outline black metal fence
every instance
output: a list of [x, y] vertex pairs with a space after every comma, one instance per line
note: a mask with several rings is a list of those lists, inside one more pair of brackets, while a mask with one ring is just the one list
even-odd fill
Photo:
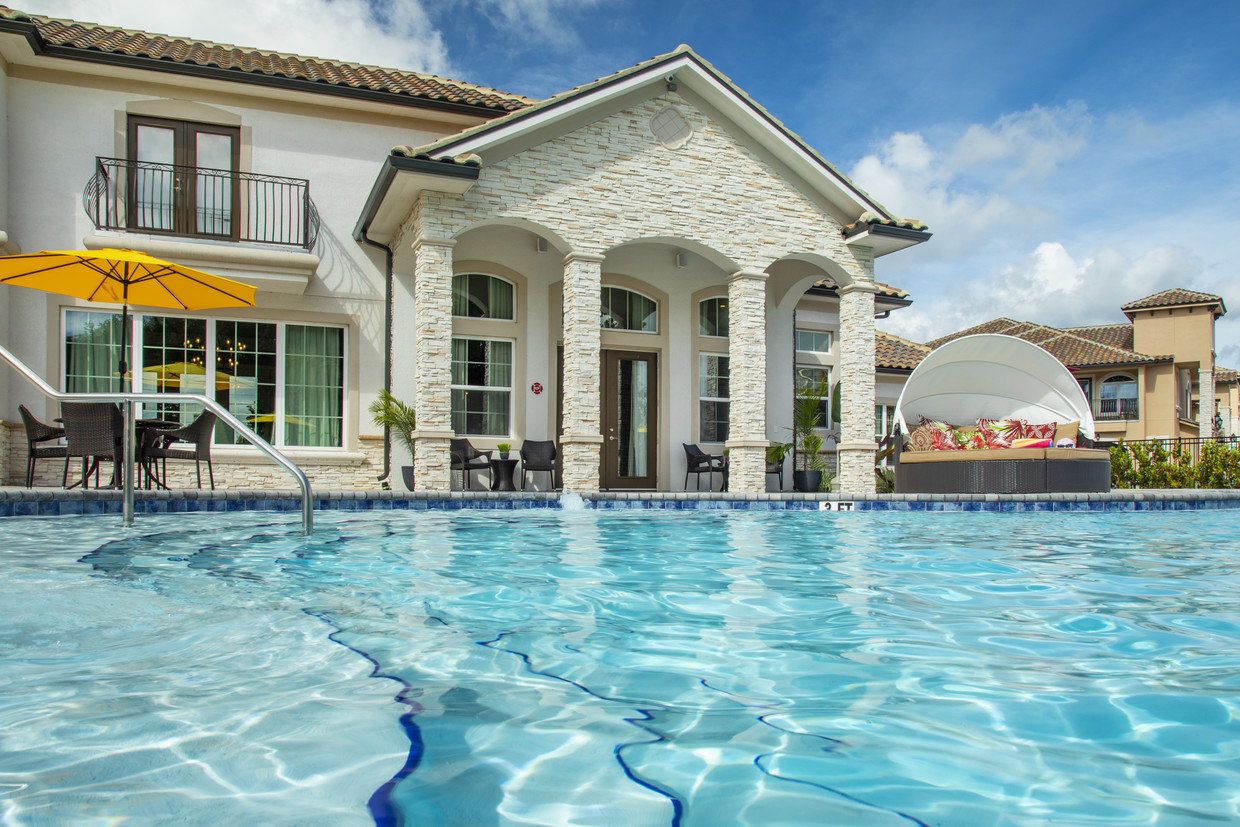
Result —
[[1140, 419], [1138, 399], [1123, 398], [1121, 399], [1097, 399], [1092, 401], [1092, 414], [1095, 421], [1134, 421]]
[[98, 229], [162, 234], [294, 246], [310, 250], [316, 242], [320, 224], [318, 211], [309, 195], [309, 183], [306, 179], [99, 157], [95, 174], [84, 189], [83, 206]]

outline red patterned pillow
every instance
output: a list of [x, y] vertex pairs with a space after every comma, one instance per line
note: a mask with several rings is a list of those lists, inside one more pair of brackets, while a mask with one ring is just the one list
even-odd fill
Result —
[[955, 431], [957, 442], [960, 448], [964, 450], [978, 450], [986, 447], [984, 437], [980, 429], [975, 426], [964, 426], [966, 427], [956, 428]]
[[1034, 424], [1026, 423], [1024, 430], [1025, 438], [1032, 439], [1049, 439], [1053, 440], [1055, 437], [1057, 426], [1055, 422], [1041, 424]]
[[957, 440], [957, 434], [952, 428], [946, 431], [938, 429], [931, 429], [930, 432], [932, 443], [932, 449], [940, 451], [947, 450], [962, 450], [962, 447]]
[[1005, 419], [999, 420], [985, 419], [979, 419], [977, 425], [987, 448], [1010, 448], [1015, 440], [1025, 438], [1023, 420]]

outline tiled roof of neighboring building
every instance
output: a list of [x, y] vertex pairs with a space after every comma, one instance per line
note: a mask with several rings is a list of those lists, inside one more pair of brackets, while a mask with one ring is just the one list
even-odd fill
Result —
[[[873, 282], [879, 291], [877, 295], [890, 298], [906, 299], [909, 295], [908, 291], [879, 282]], [[826, 288], [832, 290], [839, 289], [837, 284], [833, 279], [825, 278], [815, 283], [814, 287]]]
[[1134, 329], [1131, 323], [1096, 325], [1092, 326], [1061, 328], [1066, 332], [1109, 346], [1132, 350], [1134, 346]]
[[931, 350], [930, 346], [921, 344], [881, 331], [875, 330], [875, 363], [877, 369], [913, 370]]
[[1091, 339], [1069, 330], [1054, 328], [1029, 322], [1020, 322], [1005, 318], [1000, 318], [926, 343], [932, 348], [967, 335], [991, 333], [1015, 336], [1038, 345], [1049, 352], [1070, 368], [1148, 363], [1173, 361], [1173, 356], [1152, 356], [1138, 353], [1130, 349], [1115, 346]]
[[1223, 383], [1234, 383], [1240, 381], [1240, 374], [1235, 370], [1216, 366], [1214, 373], [1214, 377], [1216, 384]]
[[29, 22], [43, 43], [51, 46], [160, 62], [218, 69], [236, 73], [239, 79], [256, 74], [269, 77], [295, 79], [331, 87], [345, 87], [431, 101], [440, 101], [489, 109], [500, 114], [528, 106], [533, 100], [517, 95], [420, 73], [229, 45], [25, 13], [0, 5], [0, 21]]
[[1216, 305], [1219, 315], [1225, 314], [1226, 310], [1223, 300], [1220, 296], [1193, 291], [1180, 288], [1173, 288], [1128, 303], [1121, 306], [1121, 310], [1127, 313], [1135, 310], [1194, 305]]

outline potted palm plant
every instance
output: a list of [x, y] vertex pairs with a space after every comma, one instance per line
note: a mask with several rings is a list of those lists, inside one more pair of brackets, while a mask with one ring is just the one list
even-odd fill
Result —
[[825, 381], [816, 386], [804, 388], [794, 401], [792, 430], [793, 444], [797, 453], [793, 474], [794, 490], [801, 492], [816, 492], [820, 489], [826, 465], [821, 453], [823, 439], [815, 430], [822, 426], [821, 401], [829, 391]]
[[[414, 409], [397, 399], [387, 389], [381, 389], [376, 399], [370, 404], [369, 409], [374, 424], [389, 430], [393, 439], [406, 449], [412, 459], [414, 449], [413, 433], [416, 428], [416, 419]], [[401, 466], [403, 482], [408, 490], [414, 490], [414, 469], [412, 465]]]

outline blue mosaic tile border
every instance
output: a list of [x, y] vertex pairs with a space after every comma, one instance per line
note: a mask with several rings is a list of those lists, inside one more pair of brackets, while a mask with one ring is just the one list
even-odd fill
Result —
[[[758, 511], [953, 512], [1123, 512], [1240, 509], [1240, 490], [1170, 490], [1166, 491], [1118, 491], [1105, 494], [1043, 494], [974, 496], [955, 494], [864, 495], [782, 494], [741, 495], [718, 493], [601, 493], [582, 496], [586, 508], [597, 510], [671, 509], [700, 511], [733, 510]], [[560, 494], [530, 493], [454, 492], [450, 495], [384, 491], [380, 492], [320, 492], [315, 501], [316, 511], [465, 510], [561, 509]], [[293, 491], [192, 491], [142, 492], [135, 501], [135, 514], [259, 511], [300, 513], [300, 497]], [[122, 507], [120, 492], [0, 489], [0, 517], [120, 515]]]

